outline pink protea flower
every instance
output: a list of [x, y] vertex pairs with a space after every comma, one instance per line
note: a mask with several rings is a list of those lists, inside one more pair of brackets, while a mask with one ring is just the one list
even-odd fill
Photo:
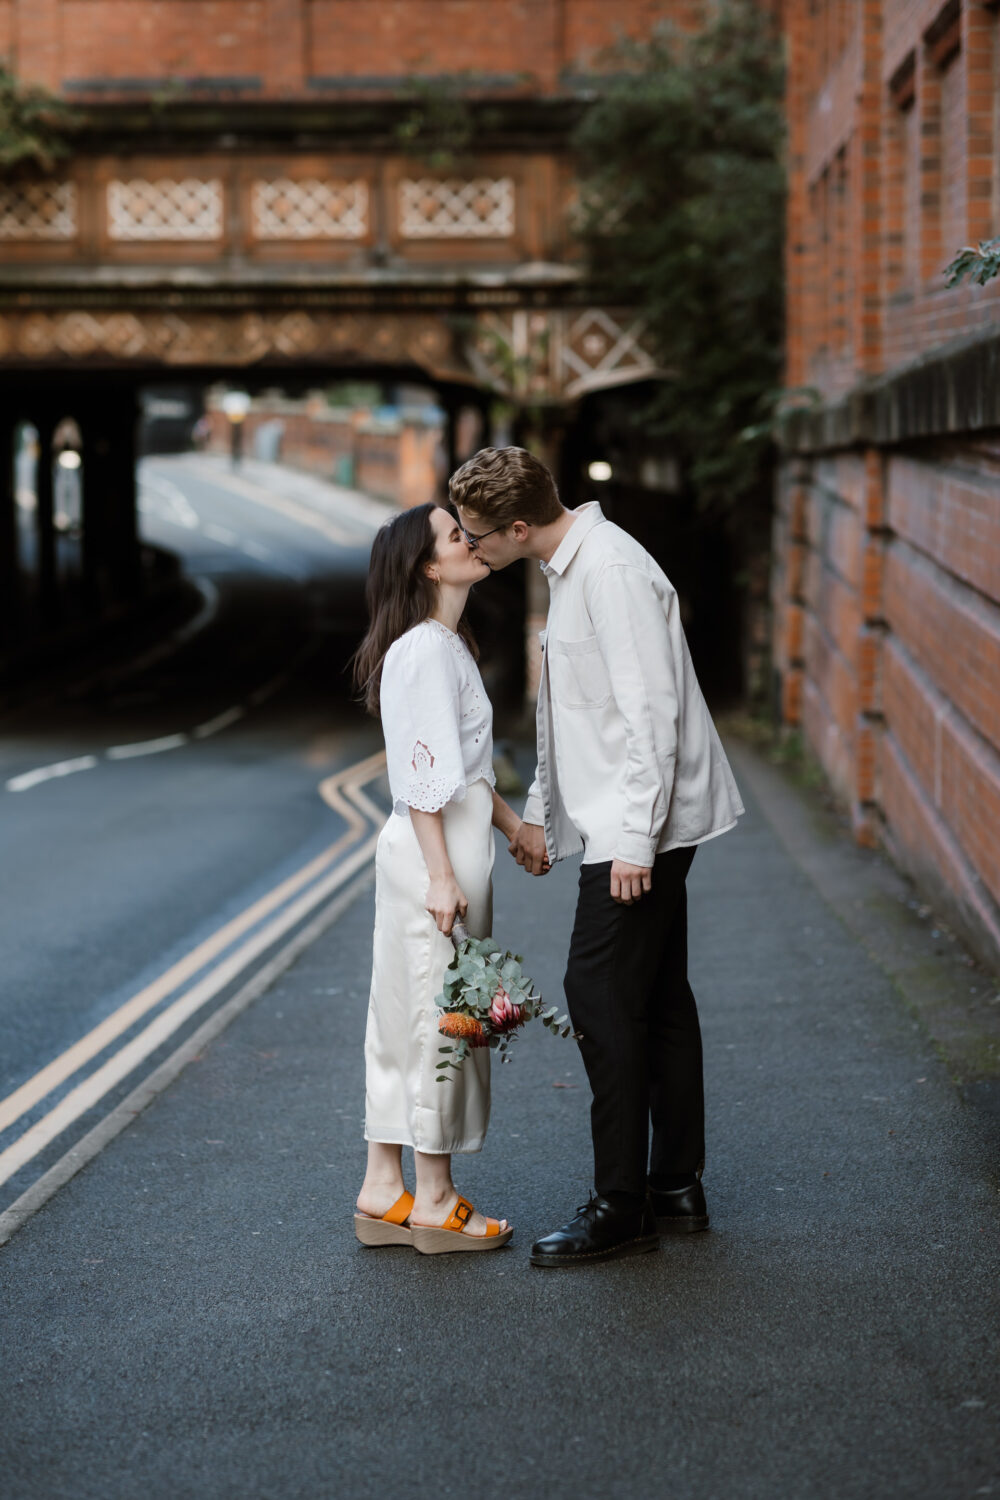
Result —
[[504, 988], [500, 988], [494, 996], [491, 1006], [490, 1015], [493, 1026], [499, 1032], [511, 1031], [524, 1024], [523, 1006], [513, 1003], [508, 993]]

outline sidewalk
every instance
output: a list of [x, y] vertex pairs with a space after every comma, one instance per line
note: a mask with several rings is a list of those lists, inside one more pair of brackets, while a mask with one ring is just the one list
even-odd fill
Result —
[[[422, 1258], [407, 1250], [363, 1251], [352, 1238], [351, 1213], [364, 1162], [362, 1053], [372, 926], [371, 889], [129, 1129], [0, 1250], [4, 1303], [0, 1461], [5, 1500], [325, 1500], [338, 1495], [417, 1497], [502, 1493], [579, 1500], [642, 1495], [688, 1500], [936, 1500], [1000, 1494], [996, 1301], [998, 1211], [987, 1092], [968, 1103], [898, 985], [875, 960], [879, 885], [865, 886], [870, 859], [820, 828], [799, 793], [746, 750], [733, 758], [749, 813], [735, 832], [699, 850], [691, 878], [691, 973], [704, 1021], [711, 1233], [662, 1244], [659, 1254], [567, 1272], [537, 1271], [526, 1262], [531, 1239], [561, 1223], [588, 1194], [590, 1158], [586, 1083], [573, 1045], [529, 1033], [495, 1077], [493, 1122], [484, 1155], [457, 1163], [458, 1184], [487, 1212], [507, 1214], [518, 1227], [511, 1249], [491, 1256]], [[496, 934], [518, 948], [542, 989], [557, 1001], [575, 895], [575, 861], [534, 882], [500, 848], [496, 873]], [[810, 864], [834, 901], [845, 880], [868, 936], [850, 930], [805, 872]], [[939, 960], [940, 993], [957, 981], [949, 956]], [[907, 949], [897, 922], [889, 948]]]

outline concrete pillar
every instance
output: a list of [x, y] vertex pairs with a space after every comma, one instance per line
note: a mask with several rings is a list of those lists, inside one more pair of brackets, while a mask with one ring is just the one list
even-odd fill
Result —
[[33, 415], [33, 423], [38, 435], [38, 454], [36, 470], [36, 514], [38, 603], [40, 622], [43, 630], [58, 614], [58, 585], [56, 565], [56, 540], [54, 522], [53, 469], [53, 438], [55, 418], [49, 411], [43, 411]]
[[103, 506], [105, 539], [103, 548], [108, 568], [112, 595], [116, 599], [133, 599], [142, 591], [142, 579], [138, 527], [136, 479], [138, 404], [136, 389], [128, 388], [117, 394], [117, 399], [109, 405], [109, 424], [106, 430], [110, 440], [107, 471], [108, 487]]
[[14, 466], [14, 423], [6, 420], [0, 423], [0, 640], [13, 632], [17, 621], [20, 589]]
[[87, 607], [92, 613], [99, 613], [104, 605], [108, 584], [107, 570], [104, 556], [105, 532], [102, 498], [108, 491], [109, 458], [112, 444], [96, 409], [82, 408], [78, 417], [82, 438], [82, 564], [84, 590]]

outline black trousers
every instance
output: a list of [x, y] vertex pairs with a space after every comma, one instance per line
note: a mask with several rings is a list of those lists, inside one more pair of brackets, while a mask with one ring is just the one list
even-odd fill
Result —
[[704, 1104], [701, 1036], [695, 1000], [687, 979], [686, 877], [695, 853], [694, 848], [670, 850], [655, 857], [651, 891], [630, 907], [614, 902], [610, 895], [610, 863], [581, 865], [577, 910], [564, 986], [593, 1095], [592, 1114], [596, 1192], [644, 1197], [648, 1181], [700, 1171], [704, 1161]]

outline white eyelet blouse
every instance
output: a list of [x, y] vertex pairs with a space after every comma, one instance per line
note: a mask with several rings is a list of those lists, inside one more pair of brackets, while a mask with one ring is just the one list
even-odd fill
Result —
[[380, 687], [381, 718], [386, 747], [388, 775], [395, 814], [408, 817], [410, 808], [429, 812], [438, 811], [451, 801], [463, 801], [467, 787], [482, 778], [495, 787], [492, 736], [492, 710], [477, 665], [461, 637], [436, 620], [427, 619], [393, 642], [384, 659]]

